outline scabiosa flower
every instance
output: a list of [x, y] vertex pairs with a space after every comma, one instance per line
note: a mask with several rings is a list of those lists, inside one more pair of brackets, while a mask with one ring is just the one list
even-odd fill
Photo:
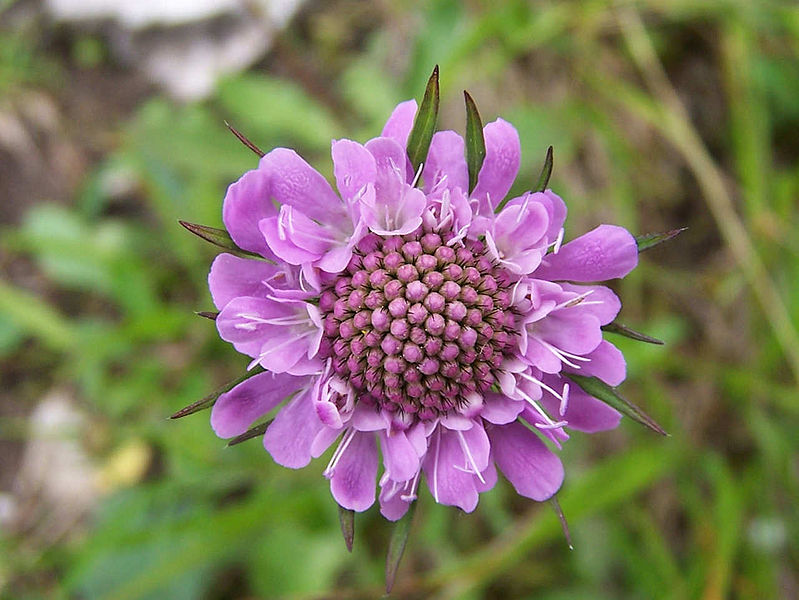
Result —
[[[597, 282], [623, 277], [638, 264], [637, 240], [622, 227], [603, 225], [563, 245], [566, 205], [547, 185], [548, 172], [538, 189], [506, 199], [521, 164], [518, 132], [501, 118], [483, 127], [470, 99], [467, 143], [454, 131], [433, 132], [437, 102], [437, 70], [419, 111], [414, 100], [398, 104], [379, 136], [363, 144], [344, 139], [332, 142], [335, 187], [291, 149], [275, 148], [228, 189], [223, 208], [224, 225], [241, 256], [220, 253], [210, 269], [209, 282], [220, 336], [250, 358], [250, 376], [217, 397], [211, 416], [212, 429], [224, 439], [263, 431], [263, 445], [279, 465], [298, 469], [335, 447], [324, 471], [334, 499], [345, 510], [365, 511], [377, 501], [386, 519], [401, 519], [425, 483], [436, 502], [474, 511], [480, 493], [493, 488], [500, 471], [521, 495], [540, 502], [552, 498], [564, 480], [563, 464], [550, 447], [560, 448], [571, 430], [593, 432], [617, 427], [621, 416], [606, 393], [625, 379], [625, 358], [603, 335], [603, 326], [611, 326], [621, 306], [616, 294]], [[252, 426], [275, 410], [269, 425]]]

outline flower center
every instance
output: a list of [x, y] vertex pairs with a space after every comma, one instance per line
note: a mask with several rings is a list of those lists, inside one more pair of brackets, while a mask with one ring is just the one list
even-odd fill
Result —
[[424, 226], [409, 235], [383, 237], [371, 233], [360, 241], [346, 270], [321, 291], [320, 310], [325, 321], [321, 355], [332, 360], [332, 369], [358, 392], [359, 401], [370, 402], [385, 410], [412, 414], [423, 420], [435, 419], [467, 405], [475, 394], [481, 395], [495, 383], [497, 370], [515, 343], [509, 277], [505, 270], [495, 265], [486, 254], [481, 242], [470, 240], [447, 245], [455, 236], [454, 232], [437, 233]]

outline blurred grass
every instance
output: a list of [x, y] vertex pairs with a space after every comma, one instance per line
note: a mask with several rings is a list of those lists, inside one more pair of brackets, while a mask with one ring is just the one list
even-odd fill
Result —
[[[20, 225], [2, 227], [0, 266], [32, 260], [33, 277], [5, 277], [0, 284], [0, 359], [7, 396], [28, 412], [52, 385], [71, 387], [91, 420], [89, 449], [99, 465], [110, 465], [121, 449], [142, 444], [151, 450], [135, 486], [119, 477], [81, 533], [47, 545], [22, 532], [0, 534], [0, 595], [16, 598], [349, 598], [379, 596], [389, 528], [374, 510], [358, 516], [354, 554], [345, 551], [320, 462], [298, 473], [278, 468], [256, 441], [226, 450], [201, 415], [170, 423], [164, 418], [237, 374], [246, 363], [192, 312], [211, 307], [204, 280], [213, 252], [177, 227], [177, 218], [219, 226], [224, 187], [257, 161], [222, 126], [225, 118], [263, 148], [289, 144], [329, 176], [329, 139], [346, 135], [362, 141], [378, 133], [394, 102], [419, 95], [433, 63], [441, 64], [443, 125], [463, 129], [460, 89], [469, 88], [487, 122], [501, 115], [518, 126], [524, 148], [518, 190], [534, 183], [547, 145], [556, 147], [552, 185], [568, 201], [568, 238], [601, 222], [618, 222], [640, 233], [689, 226], [677, 240], [645, 254], [639, 270], [617, 286], [625, 302], [622, 321], [668, 342], [664, 349], [614, 339], [629, 358], [625, 394], [647, 409], [673, 436], [664, 442], [626, 420], [616, 432], [574, 436], [562, 452], [568, 475], [560, 499], [572, 527], [576, 550], [569, 551], [549, 508], [522, 501], [504, 483], [483, 497], [475, 514], [466, 517], [423, 496], [396, 589], [397, 598], [787, 598], [799, 596], [799, 468], [796, 325], [799, 321], [799, 205], [799, 7], [779, 2], [640, 0], [636, 2], [468, 3], [438, 0], [426, 4], [396, 3], [358, 12], [348, 2], [309, 6], [264, 64], [222, 82], [211, 100], [182, 107], [154, 95], [111, 131], [113, 142], [67, 206], [34, 198]], [[70, 68], [28, 32], [18, 32], [0, 41], [0, 88], [11, 111], [32, 88], [57, 94], [70, 78], [36, 75]], [[0, 440], [19, 440], [19, 418], [0, 417]], [[344, 43], [335, 36], [350, 28], [367, 32]], [[121, 180], [129, 191], [121, 200], [110, 191]]]

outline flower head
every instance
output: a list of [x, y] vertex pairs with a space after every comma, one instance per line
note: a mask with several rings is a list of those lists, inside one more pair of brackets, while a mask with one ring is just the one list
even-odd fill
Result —
[[346, 139], [332, 142], [335, 187], [292, 150], [275, 148], [228, 190], [222, 211], [225, 226], [235, 244], [254, 257], [219, 254], [210, 271], [209, 286], [219, 313], [215, 321], [221, 336], [262, 369], [217, 398], [211, 417], [212, 428], [222, 437], [239, 436], [274, 410], [262, 443], [278, 464], [299, 469], [334, 446], [325, 471], [335, 501], [346, 510], [365, 511], [377, 500], [386, 519], [399, 520], [416, 498], [423, 481], [437, 502], [473, 511], [481, 493], [495, 486], [498, 469], [521, 495], [540, 501], [551, 499], [563, 483], [563, 465], [551, 447], [559, 448], [572, 430], [592, 432], [616, 427], [622, 414], [586, 390], [588, 380], [612, 388], [625, 378], [625, 360], [617, 348], [603, 338], [603, 328], [614, 320], [622, 304], [613, 292], [597, 282], [625, 276], [638, 264], [636, 239], [620, 226], [604, 225], [563, 245], [566, 205], [548, 188], [506, 199], [521, 164], [518, 132], [501, 118], [483, 127], [484, 158], [476, 168], [465, 154], [465, 142], [455, 131], [436, 132], [418, 169], [405, 149], [418, 111], [414, 100], [398, 105], [379, 136], [363, 144]]
[[402, 516], [416, 496], [423, 477], [436, 501], [472, 511], [480, 493], [494, 486], [498, 468], [522, 495], [541, 501], [553, 496], [563, 481], [563, 466], [541, 438], [560, 446], [569, 428], [594, 431], [616, 426], [621, 414], [583, 391], [568, 378], [570, 373], [589, 374], [615, 386], [625, 378], [625, 362], [617, 348], [603, 339], [601, 327], [614, 319], [621, 303], [607, 287], [571, 284], [624, 277], [638, 263], [635, 239], [622, 228], [606, 225], [561, 246], [566, 209], [562, 200], [549, 190], [524, 193], [493, 212], [513, 184], [520, 162], [519, 137], [511, 125], [499, 119], [484, 128], [486, 156], [474, 190], [469, 191], [463, 138], [451, 130], [434, 134], [419, 186], [404, 146], [414, 121], [416, 104], [412, 101], [398, 105], [380, 136], [362, 144], [347, 139], [332, 142], [336, 192], [326, 179], [290, 149], [274, 149], [227, 191], [223, 212], [226, 229], [239, 246], [273, 262], [221, 254], [212, 265], [208, 283], [219, 312], [216, 322], [221, 336], [265, 370], [223, 394], [213, 408], [212, 425], [223, 438], [239, 435], [289, 397], [265, 432], [264, 445], [279, 464], [298, 469], [336, 444], [325, 473], [335, 499], [344, 508], [362, 512], [375, 502], [380, 453], [383, 467], [379, 482], [381, 512], [392, 521]]

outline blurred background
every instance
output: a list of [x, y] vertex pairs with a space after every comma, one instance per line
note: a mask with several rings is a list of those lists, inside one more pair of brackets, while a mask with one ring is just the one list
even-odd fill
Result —
[[346, 553], [320, 459], [299, 473], [277, 467], [256, 439], [230, 449], [210, 431], [207, 412], [170, 422], [168, 416], [241, 373], [249, 360], [218, 339], [213, 324], [193, 312], [212, 309], [205, 278], [215, 250], [177, 226], [178, 218], [219, 227], [225, 187], [258, 160], [223, 127], [226, 119], [264, 149], [290, 145], [330, 176], [330, 139], [375, 137], [396, 102], [420, 95], [434, 63], [442, 69], [442, 128], [465, 129], [461, 90], [471, 91], [486, 123], [500, 115], [518, 128], [524, 153], [516, 192], [536, 182], [547, 146], [556, 148], [552, 186], [568, 203], [567, 240], [602, 222], [619, 223], [637, 234], [689, 227], [678, 239], [644, 253], [639, 268], [616, 287], [625, 302], [620, 321], [667, 342], [663, 348], [616, 338], [630, 365], [622, 394], [643, 407], [672, 434], [664, 439], [626, 419], [615, 432], [574, 436], [561, 453], [568, 472], [559, 500], [570, 521], [575, 548], [570, 552], [551, 507], [520, 499], [503, 480], [469, 516], [422, 495], [394, 598], [678, 599], [799, 598], [799, 338], [799, 7], [793, 2], [734, 0], [665, 0], [554, 2], [283, 0], [174, 1], [88, 0], [0, 0], [0, 598], [152, 599], [373, 598], [382, 594], [384, 558], [391, 529], [374, 508], [358, 517], [355, 549]]

